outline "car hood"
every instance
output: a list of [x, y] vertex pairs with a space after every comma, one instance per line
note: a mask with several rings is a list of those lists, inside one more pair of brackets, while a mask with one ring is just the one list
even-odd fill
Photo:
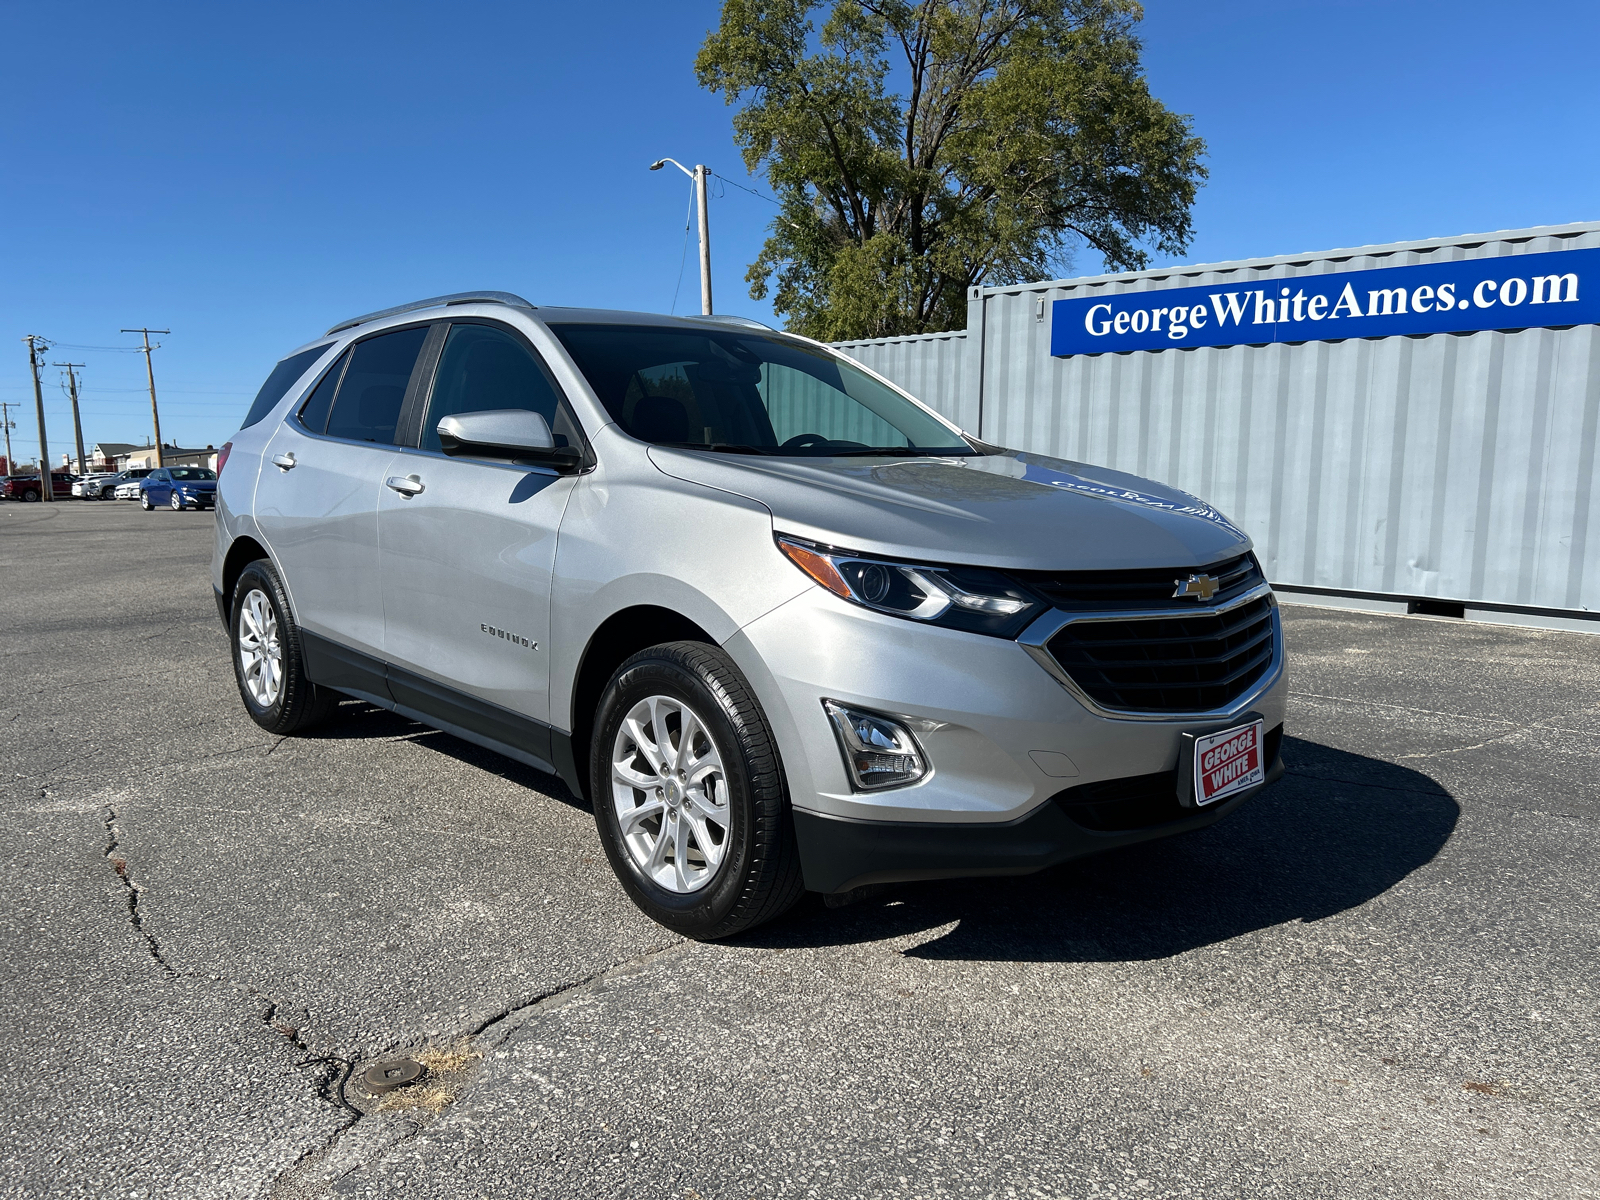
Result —
[[1200, 566], [1243, 552], [1251, 545], [1245, 534], [1214, 508], [1182, 491], [1117, 471], [1022, 452], [1006, 451], [972, 457], [883, 459], [842, 458], [784, 459], [652, 447], [649, 457], [663, 473], [753, 499], [771, 510], [776, 531], [858, 551], [891, 557], [1012, 569], [1062, 570]]

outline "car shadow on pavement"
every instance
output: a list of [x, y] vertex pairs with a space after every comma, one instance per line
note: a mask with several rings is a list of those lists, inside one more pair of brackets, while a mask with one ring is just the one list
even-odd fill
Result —
[[308, 738], [334, 740], [359, 740], [364, 739], [407, 740], [471, 766], [499, 776], [531, 791], [585, 811], [593, 811], [588, 801], [575, 795], [560, 778], [397, 713], [360, 700], [344, 700], [330, 719], [301, 735]]
[[1288, 772], [1281, 782], [1235, 814], [1203, 830], [1067, 863], [1037, 875], [896, 885], [839, 910], [808, 903], [788, 919], [739, 938], [745, 944], [789, 948], [868, 942], [909, 935], [957, 922], [953, 929], [906, 952], [924, 959], [1088, 962], [1160, 959], [1290, 921], [1314, 921], [1361, 905], [1386, 891], [1435, 857], [1453, 833], [1460, 806], [1436, 780], [1413, 769], [1303, 740], [1286, 737], [1283, 752]]

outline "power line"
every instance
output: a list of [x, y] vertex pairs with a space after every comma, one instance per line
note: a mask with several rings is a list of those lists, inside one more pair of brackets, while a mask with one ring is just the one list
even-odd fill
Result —
[[721, 181], [777, 206], [782, 207], [781, 202], [766, 195], [714, 172], [709, 172]]
[[680, 258], [680, 270], [675, 287], [672, 303], [669, 311], [669, 315], [675, 315], [676, 302], [681, 288], [682, 277], [686, 263], [686, 255], [695, 202], [695, 187], [691, 179], [689, 194], [689, 202], [686, 214], [685, 232], [682, 252]]

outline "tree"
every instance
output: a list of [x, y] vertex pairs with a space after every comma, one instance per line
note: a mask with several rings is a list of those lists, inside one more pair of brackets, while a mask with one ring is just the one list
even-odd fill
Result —
[[[1135, 29], [1143, 10], [1134, 0], [724, 0], [719, 28], [708, 35], [695, 63], [699, 81], [740, 107], [732, 123], [748, 171], [764, 171], [782, 211], [746, 277], [759, 300], [776, 280], [775, 309], [793, 330], [827, 341], [964, 328], [968, 287], [1046, 279], [1069, 265], [1074, 248], [1090, 246], [1114, 269], [1138, 269], [1150, 260], [1141, 242], [1175, 255], [1190, 243], [1190, 206], [1206, 173], [1188, 117], [1171, 113], [1147, 91]], [[819, 33], [811, 16], [829, 9]]]

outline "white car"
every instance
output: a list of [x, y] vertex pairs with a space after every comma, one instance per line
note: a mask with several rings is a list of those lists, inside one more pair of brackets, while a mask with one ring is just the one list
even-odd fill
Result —
[[86, 475], [73, 483], [70, 493], [76, 498], [99, 499], [101, 486], [104, 481], [115, 478], [115, 473], [106, 472]]

